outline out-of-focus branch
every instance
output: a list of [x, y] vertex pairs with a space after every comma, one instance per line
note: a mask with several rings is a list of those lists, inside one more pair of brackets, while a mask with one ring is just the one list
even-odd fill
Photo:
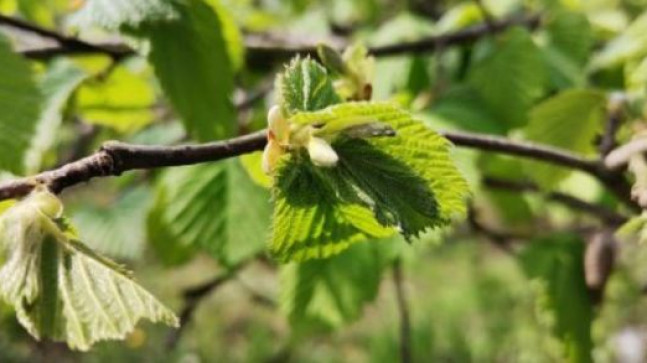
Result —
[[404, 279], [402, 269], [402, 265], [400, 259], [396, 259], [393, 264], [392, 270], [393, 272], [393, 279], [396, 295], [399, 318], [400, 354], [400, 363], [412, 363], [412, 352], [411, 321], [410, 317], [409, 304], [407, 300], [404, 284]]
[[590, 203], [570, 195], [563, 193], [554, 191], [548, 192], [542, 192], [535, 184], [527, 182], [510, 180], [487, 176], [482, 179], [483, 185], [490, 188], [506, 190], [516, 192], [525, 192], [540, 193], [548, 200], [560, 203], [576, 211], [585, 213], [595, 217], [601, 220], [608, 225], [612, 227], [616, 227], [625, 223], [628, 219], [627, 217], [603, 206]]
[[[392, 56], [406, 54], [432, 53], [438, 49], [439, 45], [446, 46], [470, 43], [488, 34], [501, 32], [513, 26], [521, 26], [533, 29], [540, 25], [540, 15], [535, 15], [515, 17], [491, 23], [486, 23], [473, 26], [454, 32], [427, 37], [413, 41], [369, 48], [369, 52], [378, 57]], [[56, 41], [58, 45], [41, 48], [34, 48], [22, 51], [23, 56], [34, 59], [48, 59], [56, 56], [65, 55], [96, 53], [106, 54], [117, 59], [134, 54], [134, 50], [123, 44], [96, 44], [63, 35], [51, 30], [7, 16], [0, 16], [0, 24], [32, 32]], [[316, 57], [317, 45], [287, 40], [276, 41], [265, 35], [252, 34], [245, 37], [245, 43], [247, 62], [249, 66], [264, 66], [288, 59], [296, 55], [308, 55]]]

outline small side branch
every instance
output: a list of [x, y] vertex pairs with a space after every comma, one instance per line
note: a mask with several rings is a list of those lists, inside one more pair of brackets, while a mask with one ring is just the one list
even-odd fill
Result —
[[393, 264], [393, 279], [396, 295], [399, 319], [400, 358], [401, 363], [412, 363], [412, 347], [411, 326], [409, 306], [406, 296], [402, 267], [400, 259], [396, 259]]

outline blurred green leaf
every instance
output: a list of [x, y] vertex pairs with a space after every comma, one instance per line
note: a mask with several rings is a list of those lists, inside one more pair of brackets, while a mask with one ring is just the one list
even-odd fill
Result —
[[49, 218], [59, 212], [62, 206], [55, 196], [44, 189], [38, 188], [25, 199], [13, 206], [0, 217], [0, 250], [7, 260], [0, 269], [0, 297], [15, 307], [18, 319], [31, 335], [38, 339], [45, 337], [64, 342], [72, 349], [87, 350], [97, 341], [112, 339], [122, 339], [133, 330], [140, 319], [145, 318], [155, 322], [162, 322], [172, 326], [179, 325], [175, 315], [135, 282], [122, 267], [96, 254], [78, 240], [74, 231], [66, 220]]
[[521, 254], [520, 261], [528, 277], [541, 283], [542, 296], [539, 301], [542, 307], [554, 315], [554, 332], [562, 341], [564, 345], [564, 356], [570, 362], [592, 362], [592, 354], [593, 344], [591, 336], [591, 327], [594, 316], [592, 303], [585, 283], [583, 262], [585, 244], [578, 236], [565, 234], [559, 234], [534, 240]]
[[211, 165], [203, 165], [179, 168], [165, 172], [158, 184], [156, 200], [148, 221], [149, 240], [162, 260], [168, 264], [176, 264], [184, 262], [198, 249], [203, 249], [223, 263], [232, 265], [264, 249], [270, 220], [269, 193], [252, 182], [236, 159]]
[[40, 91], [35, 81], [29, 64], [12, 51], [9, 41], [0, 33], [0, 111], [0, 161], [0, 170], [6, 170], [18, 175], [25, 171], [25, 158], [37, 132], [42, 99]]
[[89, 123], [110, 127], [121, 133], [132, 133], [151, 123], [155, 117], [154, 108], [156, 100], [154, 89], [145, 71], [138, 70], [134, 67], [122, 65], [111, 70], [107, 77], [96, 78], [84, 83], [77, 93], [76, 104], [83, 120]]
[[[596, 134], [601, 132], [605, 115], [606, 98], [604, 94], [595, 90], [574, 89], [565, 91], [544, 101], [533, 108], [530, 114], [530, 121], [524, 131], [527, 139], [533, 141], [558, 147], [578, 153], [586, 154], [594, 150], [594, 139]], [[550, 188], [569, 174], [570, 170], [538, 162], [527, 162], [526, 172], [531, 176], [543, 187]]]
[[72, 219], [79, 228], [79, 233], [82, 240], [88, 241], [87, 245], [99, 252], [118, 259], [129, 259], [133, 260], [141, 257], [145, 244], [145, 234], [144, 225], [146, 214], [150, 206], [151, 196], [150, 190], [144, 186], [140, 186], [127, 191], [114, 202], [105, 205], [95, 204], [87, 201], [72, 213]]
[[434, 102], [430, 111], [432, 115], [440, 118], [451, 126], [467, 130], [493, 134], [505, 134], [506, 129], [492, 113], [483, 99], [473, 88], [467, 85], [463, 85], [453, 87], [444, 92], [439, 99]]
[[519, 28], [512, 28], [505, 33], [496, 45], [485, 58], [473, 66], [468, 77], [470, 82], [478, 91], [495, 116], [508, 128], [522, 127], [527, 121], [527, 113], [533, 102], [541, 96], [546, 84], [545, 79], [546, 69], [539, 50], [534, 43], [527, 30]]
[[323, 327], [338, 327], [345, 323], [351, 322], [359, 317], [365, 305], [374, 300], [377, 294], [385, 262], [380, 249], [380, 244], [390, 242], [384, 241], [377, 241], [373, 243], [356, 244], [337, 256], [324, 260], [315, 260], [299, 263], [293, 263], [282, 266], [280, 271], [281, 287], [281, 308], [288, 317], [291, 324], [297, 328], [305, 329]]
[[546, 30], [548, 37], [548, 43], [544, 49], [544, 53], [547, 60], [553, 84], [560, 88], [566, 88], [575, 86], [584, 87], [586, 80], [586, 65], [589, 59], [592, 49], [594, 41], [592, 30], [587, 18], [583, 14], [572, 12], [559, 12], [548, 22]]

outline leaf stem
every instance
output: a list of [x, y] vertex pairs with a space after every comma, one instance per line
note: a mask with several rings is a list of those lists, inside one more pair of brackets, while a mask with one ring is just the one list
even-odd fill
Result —
[[394, 261], [392, 268], [393, 274], [393, 280], [395, 289], [398, 312], [400, 320], [399, 328], [400, 344], [400, 359], [401, 363], [412, 363], [412, 357], [411, 332], [411, 326], [409, 306], [406, 296], [404, 285], [404, 279], [402, 269], [402, 264], [400, 258], [399, 258]]

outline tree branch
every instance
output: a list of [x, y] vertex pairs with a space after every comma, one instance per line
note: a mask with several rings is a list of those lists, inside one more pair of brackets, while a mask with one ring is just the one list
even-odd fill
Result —
[[[57, 168], [34, 176], [12, 180], [0, 185], [0, 200], [20, 197], [28, 194], [37, 183], [47, 185], [53, 192], [58, 193], [67, 188], [90, 180], [96, 177], [118, 176], [127, 171], [196, 164], [216, 161], [262, 150], [266, 143], [266, 130], [226, 140], [200, 144], [192, 144], [173, 146], [155, 146], [135, 145], [119, 142], [109, 142], [104, 144], [100, 150], [89, 156]], [[630, 189], [620, 172], [614, 172], [607, 169], [599, 161], [586, 159], [566, 151], [551, 147], [509, 140], [505, 138], [453, 131], [440, 133], [458, 146], [473, 148], [534, 159], [586, 172], [596, 178], [630, 206], [635, 206], [631, 200]]]
[[[470, 43], [488, 34], [501, 32], [513, 26], [521, 26], [534, 29], [540, 25], [540, 16], [536, 14], [531, 16], [515, 17], [489, 24], [482, 24], [469, 27], [455, 32], [427, 37], [419, 40], [369, 48], [369, 52], [377, 57], [395, 56], [405, 54], [433, 53], [440, 46], [457, 45]], [[0, 15], [0, 24], [35, 33], [54, 40], [59, 44], [55, 46], [25, 50], [21, 52], [26, 57], [39, 60], [45, 60], [56, 56], [65, 55], [96, 53], [106, 54], [117, 59], [134, 54], [134, 50], [123, 44], [95, 44], [61, 34], [8, 16]], [[262, 35], [246, 35], [245, 43], [247, 62], [252, 68], [265, 66], [283, 61], [297, 55], [317, 57], [316, 44], [307, 44], [291, 41], [284, 41], [278, 42]]]

